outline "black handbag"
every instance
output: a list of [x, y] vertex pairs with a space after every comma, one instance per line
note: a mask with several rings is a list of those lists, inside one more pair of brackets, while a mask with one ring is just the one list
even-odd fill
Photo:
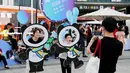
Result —
[[51, 48], [50, 49], [50, 53], [53, 54], [57, 53], [58, 54], [69, 51], [69, 50], [64, 47], [61, 47], [57, 44], [53, 44]]
[[21, 52], [18, 54], [19, 58], [23, 60], [27, 60], [29, 57], [29, 51], [32, 49], [28, 49], [25, 51]]

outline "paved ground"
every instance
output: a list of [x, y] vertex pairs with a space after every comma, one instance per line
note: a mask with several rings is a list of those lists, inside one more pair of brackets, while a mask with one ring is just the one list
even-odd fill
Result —
[[[130, 51], [126, 51], [128, 52], [124, 52], [123, 56], [120, 57], [117, 65], [117, 72], [115, 73], [130, 73]], [[61, 73], [60, 64], [59, 65], [59, 60], [58, 59], [56, 60], [50, 60], [45, 62], [44, 70], [45, 71], [41, 73]], [[11, 69], [7, 70], [6, 70], [2, 68], [0, 68], [0, 73], [25, 73], [25, 65], [18, 65], [16, 66], [12, 66]], [[80, 68], [76, 70], [76, 68], [75, 70], [73, 66], [72, 70], [72, 73], [85, 73], [84, 70], [85, 72], [85, 67], [87, 63], [88, 59], [89, 58], [79, 58], [83, 60], [85, 64]]]

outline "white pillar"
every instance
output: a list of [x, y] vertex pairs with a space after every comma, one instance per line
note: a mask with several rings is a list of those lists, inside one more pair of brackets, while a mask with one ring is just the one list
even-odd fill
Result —
[[13, 6], [14, 2], [14, 0], [3, 0], [3, 5], [6, 5]]
[[33, 0], [31, 0], [31, 24], [33, 24]]
[[9, 1], [9, 5], [12, 6], [14, 5], [14, 0], [7, 0]]
[[3, 5], [7, 5], [8, 0], [3, 0]]

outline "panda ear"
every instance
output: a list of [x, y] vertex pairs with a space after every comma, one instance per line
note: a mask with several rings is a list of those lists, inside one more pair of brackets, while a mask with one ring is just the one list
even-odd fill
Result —
[[72, 26], [78, 29], [79, 27], [80, 26], [76, 23], [73, 23]]
[[63, 23], [59, 26], [57, 30], [57, 34], [59, 34], [60, 31], [65, 27], [71, 25], [67, 22]]
[[63, 25], [60, 25], [57, 30], [57, 34], [61, 33], [59, 32], [65, 27]]

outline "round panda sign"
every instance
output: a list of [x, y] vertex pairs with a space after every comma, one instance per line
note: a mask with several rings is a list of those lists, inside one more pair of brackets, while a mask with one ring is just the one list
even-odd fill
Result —
[[41, 0], [41, 9], [45, 16], [49, 18], [50, 20], [55, 21], [61, 21], [65, 19], [66, 19], [66, 12], [69, 10], [73, 10], [74, 6], [74, 0]]

